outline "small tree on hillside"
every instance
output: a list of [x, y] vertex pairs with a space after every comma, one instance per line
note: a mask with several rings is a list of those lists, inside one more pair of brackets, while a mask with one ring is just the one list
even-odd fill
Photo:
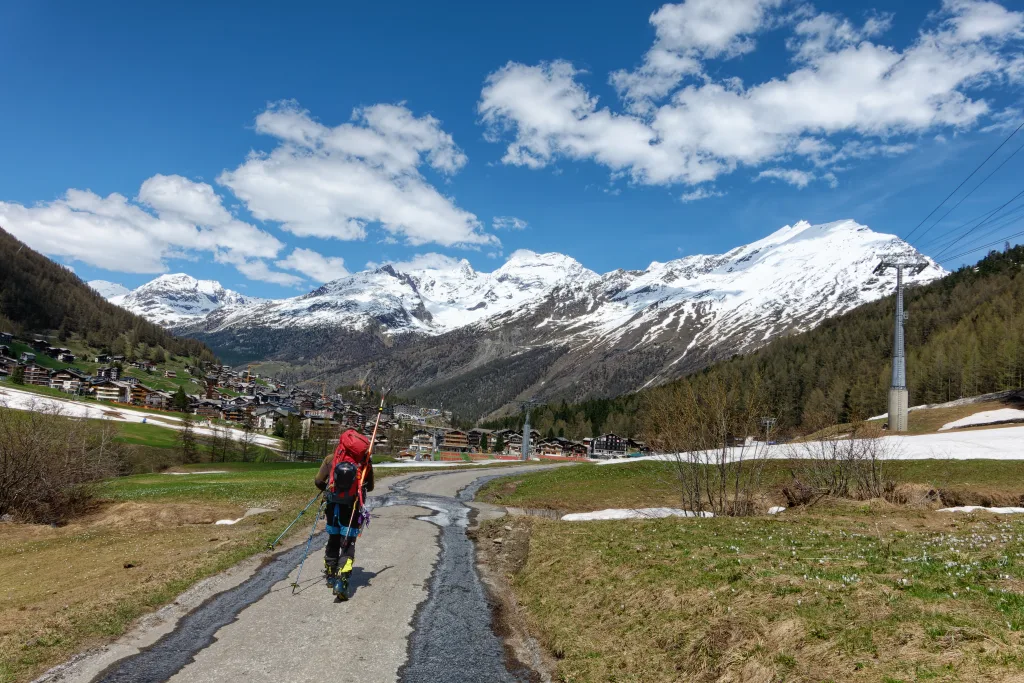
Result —
[[247, 414], [241, 424], [242, 434], [239, 440], [238, 449], [239, 454], [243, 462], [249, 462], [255, 454], [255, 434], [254, 427], [251, 415]]
[[11, 373], [10, 380], [13, 384], [22, 385], [24, 384], [24, 366], [18, 365], [14, 369]]
[[198, 448], [192, 415], [186, 415], [182, 422], [182, 428], [178, 431], [177, 439], [180, 453], [184, 464], [193, 463], [198, 461]]
[[189, 397], [185, 392], [182, 386], [179, 386], [172, 399], [172, 406], [175, 411], [187, 413], [189, 411], [190, 405]]

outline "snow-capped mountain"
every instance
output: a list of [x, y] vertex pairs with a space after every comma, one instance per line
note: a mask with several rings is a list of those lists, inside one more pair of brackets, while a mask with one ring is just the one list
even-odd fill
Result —
[[[203, 340], [228, 359], [318, 360], [342, 381], [362, 377], [369, 368], [403, 390], [445, 396], [445, 401], [471, 400], [467, 412], [484, 413], [524, 395], [568, 399], [624, 393], [677, 376], [734, 353], [750, 351], [783, 334], [808, 329], [831, 317], [892, 293], [895, 275], [874, 273], [881, 260], [916, 260], [926, 264], [919, 272], [904, 274], [908, 284], [926, 283], [944, 275], [943, 269], [894, 236], [877, 233], [849, 219], [818, 226], [803, 221], [724, 254], [688, 256], [635, 271], [617, 270], [600, 276], [566, 255], [517, 251], [494, 273], [476, 272], [466, 260], [416, 270], [389, 265], [340, 278], [304, 295], [282, 300], [249, 300], [210, 282], [202, 283], [186, 276], [164, 276], [114, 301], [128, 309]], [[196, 293], [217, 289], [218, 295], [201, 297]]]
[[88, 284], [111, 302], [163, 326], [173, 328], [196, 321], [221, 308], [251, 305], [259, 301], [225, 288], [218, 282], [210, 280], [199, 280], [183, 273], [162, 275], [134, 290], [129, 290], [118, 284], [104, 281], [92, 281]]
[[102, 280], [94, 280], [86, 283], [104, 298], [114, 303], [119, 305], [122, 297], [130, 292], [128, 288], [120, 284]]

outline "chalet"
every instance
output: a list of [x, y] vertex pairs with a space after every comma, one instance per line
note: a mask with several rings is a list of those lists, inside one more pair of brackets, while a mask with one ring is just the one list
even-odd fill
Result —
[[291, 413], [283, 408], [271, 406], [262, 406], [252, 411], [256, 421], [256, 428], [260, 430], [268, 432], [272, 431], [279, 422], [288, 418]]
[[69, 393], [79, 393], [86, 381], [86, 376], [80, 372], [72, 368], [56, 371], [49, 379], [49, 384], [50, 388], [60, 390]]
[[479, 428], [475, 428], [467, 431], [467, 440], [470, 447], [479, 450], [484, 436], [486, 436], [489, 444], [493, 442], [491, 435], [493, 431]]
[[146, 396], [145, 403], [146, 407], [156, 409], [160, 409], [165, 410], [171, 407], [173, 395], [168, 392], [156, 390], [158, 391], [152, 391]]
[[197, 402], [193, 408], [196, 414], [210, 420], [216, 419], [220, 419], [222, 414], [222, 408], [220, 400], [204, 399]]
[[45, 339], [35, 338], [29, 344], [33, 349], [39, 352], [45, 352], [49, 346], [49, 342]]
[[308, 439], [312, 441], [321, 441], [329, 444], [332, 450], [337, 441], [342, 431], [342, 425], [332, 419], [314, 418], [306, 418], [303, 422], [303, 435]]
[[130, 386], [133, 386], [141, 382], [137, 377], [127, 376], [121, 379], [122, 382]]
[[28, 385], [48, 387], [50, 378], [50, 370], [34, 363], [27, 363], [24, 368], [24, 384]]
[[111, 380], [103, 380], [93, 384], [90, 391], [95, 394], [97, 400], [103, 401], [122, 402], [127, 403], [130, 397], [131, 388], [130, 385], [124, 382]]
[[459, 430], [449, 430], [444, 433], [442, 438], [441, 449], [445, 451], [454, 452], [467, 452], [470, 448], [466, 432]]
[[408, 449], [408, 451], [414, 454], [425, 454], [432, 453], [434, 449], [434, 437], [430, 432], [423, 430], [419, 430], [413, 433]]
[[99, 367], [95, 372], [95, 377], [102, 379], [115, 380], [115, 381], [120, 379], [120, 370], [117, 366]]
[[0, 356], [4, 357], [13, 358], [12, 353], [9, 346], [5, 345], [0, 345]]
[[20, 360], [24, 363], [33, 363], [36, 358], [36, 353], [26, 352], [21, 353]]
[[565, 453], [561, 442], [556, 439], [547, 439], [536, 444], [536, 454], [544, 456], [563, 456]]
[[111, 356], [108, 354], [98, 354], [95, 358], [94, 362], [98, 364], [107, 364], [111, 362]]
[[232, 401], [224, 403], [222, 407], [222, 412], [224, 419], [235, 422], [241, 423], [245, 422], [251, 418], [254, 407], [252, 404], [246, 402], [238, 403], [237, 398]]
[[13, 343], [14, 338], [13, 333], [7, 332], [0, 332], [0, 344], [9, 344]]
[[611, 433], [600, 436], [592, 440], [590, 444], [590, 456], [594, 458], [603, 459], [609, 459], [625, 457], [628, 446], [628, 440]]
[[75, 355], [69, 352], [62, 352], [58, 354], [57, 359], [59, 362], [66, 363], [74, 363], [76, 359]]
[[18, 365], [17, 361], [7, 358], [0, 357], [0, 379], [7, 379], [14, 371], [14, 370]]
[[175, 371], [171, 370], [165, 370], [164, 375], [165, 378], [176, 378], [177, 376]]
[[112, 355], [110, 360], [115, 363], [121, 363], [123, 364], [126, 359], [124, 355]]
[[130, 387], [130, 402], [137, 405], [146, 405], [148, 396], [156, 391], [148, 387], [141, 383], [136, 383]]

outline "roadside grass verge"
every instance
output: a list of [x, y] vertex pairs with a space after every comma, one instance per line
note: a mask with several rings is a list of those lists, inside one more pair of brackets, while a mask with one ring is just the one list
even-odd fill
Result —
[[[876, 501], [788, 511], [775, 517], [647, 520], [571, 523], [519, 517], [512, 524], [529, 526], [528, 552], [521, 568], [510, 581], [532, 632], [556, 662], [556, 681], [892, 681], [933, 680], [990, 681], [1017, 680], [1024, 672], [1024, 520], [986, 515], [954, 515], [904, 509]], [[484, 524], [482, 539], [503, 535], [505, 553], [511, 536], [508, 519]]]
[[[191, 585], [265, 549], [316, 492], [312, 482], [319, 465], [311, 463], [251, 463], [229, 462], [190, 465], [176, 468], [183, 471], [228, 470], [227, 474], [144, 474], [108, 480], [95, 487], [99, 501], [88, 514], [63, 527], [21, 524], [0, 524], [0, 671], [0, 683], [25, 682], [75, 653], [109, 641], [123, 634], [136, 618], [167, 603]], [[273, 512], [251, 516], [233, 525], [215, 526], [216, 519], [239, 519], [251, 507], [272, 508]], [[423, 469], [391, 468], [376, 471], [378, 480]], [[308, 515], [291, 531], [292, 535], [308, 533], [312, 518]]]
[[[673, 464], [641, 460], [641, 462], [604, 465], [585, 464], [504, 478], [486, 484], [479, 492], [478, 499], [502, 505], [576, 512], [615, 508], [635, 508], [664, 506], [679, 507], [681, 500]], [[1020, 505], [1024, 499], [1024, 461], [1002, 460], [908, 460], [887, 462], [885, 466], [895, 481], [911, 484], [918, 484], [936, 489], [948, 504]], [[779, 490], [791, 479], [795, 461], [775, 460], [766, 463], [762, 483], [767, 494], [779, 504], [785, 504]]]

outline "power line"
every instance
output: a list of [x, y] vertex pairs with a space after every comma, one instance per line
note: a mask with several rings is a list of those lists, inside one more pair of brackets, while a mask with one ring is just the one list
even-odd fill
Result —
[[1024, 230], [1010, 235], [1002, 237], [992, 242], [985, 244], [946, 258], [939, 262], [945, 263], [962, 257], [985, 248], [997, 245], [1001, 242], [1008, 241], [1017, 237], [1024, 236]]
[[904, 237], [904, 241], [909, 241], [910, 237], [947, 201], [997, 153], [1024, 125], [1023, 121], [1019, 126], [1004, 139], [984, 160], [945, 198], [912, 230]]
[[[969, 235], [975, 230], [983, 225], [990, 219], [986, 219], [981, 222], [963, 234], [941, 250], [934, 258], [938, 258], [950, 248]], [[1024, 195], [1024, 190], [1023, 190], [995, 210], [997, 212], [1005, 207], [1020, 197]]]
[[[1002, 160], [999, 165], [980, 182], [961, 198], [937, 220], [922, 232], [922, 237], [932, 229], [938, 225], [953, 211], [958, 207], [977, 190], [983, 185], [1009, 161], [1019, 152], [1024, 148], [1024, 143]], [[947, 236], [951, 232], [947, 232], [943, 237]]]
[[[995, 215], [999, 209], [990, 210], [965, 222], [946, 232], [931, 243], [940, 252], [953, 244], [953, 240], [946, 242], [943, 241], [961, 229], [977, 221], [987, 222], [990, 219], [998, 221], [1002, 220], [1007, 217], [1024, 210], [1024, 204], [998, 216]], [[987, 232], [977, 237], [983, 237], [991, 232]]]

